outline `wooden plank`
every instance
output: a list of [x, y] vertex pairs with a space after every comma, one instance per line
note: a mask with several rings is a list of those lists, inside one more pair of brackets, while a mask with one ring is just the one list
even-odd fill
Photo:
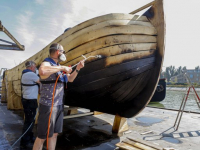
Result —
[[[128, 96], [130, 92], [131, 93], [140, 88], [141, 89], [145, 88], [144, 87], [143, 85], [138, 85], [142, 82], [138, 82], [145, 79], [146, 80], [147, 75], [148, 77], [149, 71], [144, 72], [146, 73], [141, 74], [141, 76], [139, 76], [136, 80], [136, 81], [129, 83], [133, 85], [129, 86], [129, 89], [127, 86], [126, 90], [122, 91], [120, 96], [117, 96], [115, 99], [115, 101], [119, 102], [123, 102], [124, 100], [127, 96], [127, 94]], [[135, 96], [132, 96], [132, 100], [134, 97]], [[130, 99], [125, 99], [128, 100]], [[143, 87], [140, 87], [141, 86]]]
[[[71, 115], [78, 114], [78, 109], [72, 106], [69, 106], [69, 108], [67, 114], [67, 115]], [[71, 108], [71, 109], [70, 110], [70, 108]]]
[[154, 1], [151, 2], [143, 6], [142, 7], [135, 10], [130, 13], [130, 14], [134, 14], [142, 10], [151, 6], [156, 2]]
[[[83, 55], [87, 57], [92, 56], [100, 55], [103, 57], [101, 58], [112, 56], [126, 53], [142, 51], [149, 50], [155, 50], [156, 48], [156, 43], [139, 43], [135, 44], [126, 44], [116, 45], [100, 49], [90, 52], [87, 51], [87, 50], [78, 57], [72, 60], [71, 62], [69, 59], [66, 65], [75, 64], [84, 59], [83, 58], [81, 55]], [[87, 63], [95, 60], [98, 58], [91, 58], [87, 60]]]
[[83, 44], [96, 39], [107, 36], [112, 35], [116, 35], [114, 34], [120, 35], [118, 34], [139, 35], [143, 34], [148, 35], [156, 35], [157, 33], [157, 32], [154, 27], [150, 27], [137, 25], [127, 25], [125, 26], [110, 26], [99, 29], [83, 34], [69, 42], [65, 43], [66, 42], [62, 41], [59, 43], [61, 44], [65, 47], [65, 51], [68, 51], [73, 49]]
[[156, 149], [158, 150], [162, 150], [163, 148], [159, 146], [154, 144], [147, 141], [142, 140], [137, 138], [129, 137], [126, 138], [128, 139], [135, 142], [143, 144]]
[[[95, 91], [90, 91], [95, 94], [91, 94], [92, 97], [91, 98], [100, 97], [100, 95], [105, 95], [106, 93], [110, 93], [110, 97], [112, 100], [112, 101], [116, 102], [117, 96], [115, 96], [119, 93], [117, 92], [123, 92], [121, 93], [125, 92], [125, 91], [130, 89], [131, 91], [134, 87], [135, 89], [135, 84], [137, 83], [136, 81], [143, 76], [144, 73], [142, 73], [138, 75], [124, 81], [121, 81], [119, 84], [115, 85], [117, 84], [112, 84], [108, 87], [102, 87], [105, 89], [101, 91], [101, 90], [97, 92]], [[123, 85], [124, 89], [125, 90], [121, 89]], [[131, 84], [129, 87], [128, 85], [131, 83]]]
[[67, 119], [81, 117], [91, 115], [95, 114], [92, 112], [87, 112], [89, 113], [77, 114], [66, 116], [64, 116], [63, 119]]
[[84, 68], [85, 69], [82, 69], [78, 75], [79, 76], [85, 75], [90, 73], [93, 72], [100, 70], [104, 68], [113, 66], [118, 65], [122, 63], [125, 63], [131, 61], [145, 58], [149, 57], [153, 57], [155, 55], [155, 51], [154, 50], [150, 50], [150, 51], [137, 52], [131, 53], [127, 53], [119, 55], [113, 56], [112, 56], [105, 58], [99, 59], [91, 63], [87, 63]]
[[[63, 39], [65, 38], [64, 43], [68, 43], [75, 39], [76, 38], [82, 35], [92, 31], [100, 29], [105, 27], [112, 26], [118, 26], [131, 25], [135, 25], [146, 26], [153, 27], [153, 25], [149, 22], [135, 20], [131, 19], [132, 20], [128, 19], [130, 20], [109, 20], [95, 24], [91, 26], [89, 26], [75, 32], [69, 36], [69, 34], [67, 38], [65, 37], [63, 37]], [[61, 40], [61, 44], [63, 44], [62, 42]], [[66, 49], [67, 51], [69, 50], [67, 49]]]
[[142, 74], [138, 75], [137, 77], [133, 78], [131, 78], [128, 80], [130, 81], [124, 84], [114, 92], [111, 94], [111, 97], [113, 97], [113, 99], [117, 99], [119, 97], [128, 90], [132, 89], [132, 86], [134, 89], [134, 84], [137, 79], [137, 78], [141, 78], [139, 77], [140, 75]]
[[120, 133], [128, 130], [129, 128], [127, 123], [127, 119], [118, 115], [115, 115], [114, 121], [112, 129], [112, 132], [116, 133]]
[[146, 26], [153, 27], [153, 25], [149, 22], [145, 22], [136, 20], [136, 21], [131, 20], [131, 21], [127, 23], [130, 25], [137, 25]]
[[138, 77], [136, 76], [133, 77], [128, 79], [126, 79], [124, 80], [119, 82], [119, 83], [112, 84], [111, 83], [110, 88], [107, 88], [109, 93], [111, 93], [111, 94], [115, 92], [125, 84], [129, 83], [130, 80], [134, 80]]
[[[108, 14], [97, 17], [91, 19], [81, 23], [72, 28], [66, 32], [62, 34], [64, 35], [63, 38], [65, 38], [78, 31], [88, 27], [92, 26], [96, 24], [110, 20], [129, 20], [133, 18], [134, 16], [135, 15], [120, 13], [110, 13], [112, 14]], [[142, 21], [141, 19], [140, 21]]]
[[125, 72], [125, 71], [140, 67], [145, 66], [145, 65], [153, 63], [155, 61], [154, 57], [150, 57], [148, 58], [142, 59], [130, 61], [130, 62], [121, 63], [121, 64], [109, 67], [93, 72], [90, 73], [85, 75], [79, 76], [78, 77], [73, 83], [71, 87], [81, 85], [83, 85], [87, 83], [93, 82], [97, 80], [98, 80], [111, 76]]
[[148, 18], [145, 16], [138, 15], [134, 15], [132, 19], [130, 20], [137, 21], [149, 22]]
[[110, 14], [109, 14], [97, 17], [86, 21], [82, 23], [77, 25], [69, 30], [67, 32], [63, 33], [62, 37], [64, 37], [61, 39], [64, 39], [76, 33], [77, 32], [89, 27], [94, 26], [103, 22], [105, 22], [111, 20], [126, 20], [137, 21], [135, 20], [139, 21], [148, 22], [150, 21], [145, 17], [147, 16], [143, 16], [139, 17], [136, 15], [127, 14], [119, 13], [112, 13]]
[[124, 84], [125, 84], [130, 81], [128, 80], [130, 79], [127, 79], [123, 81], [118, 82], [120, 83], [116, 83], [109, 85], [105, 86], [96, 90], [89, 91], [91, 92], [88, 94], [88, 98], [92, 98], [99, 95], [105, 95], [107, 92], [112, 93], [119, 88]]
[[[102, 48], [116, 45], [125, 44], [129, 44], [150, 43], [154, 43], [156, 42], [156, 38], [155, 36], [143, 35], [110, 35], [112, 36], [103, 37], [89, 42], [84, 44], [84, 45], [77, 47], [71, 51], [67, 52], [67, 60], [66, 62], [62, 62], [62, 64], [67, 65], [71, 65], [71, 63], [66, 63], [84, 54], [91, 53], [89, 52], [95, 51]], [[153, 47], [152, 49], [154, 49]]]
[[142, 67], [138, 70], [137, 68], [129, 70], [122, 74], [113, 75], [113, 76], [105, 78], [105, 79], [98, 80], [94, 82], [89, 83], [85, 85], [81, 85], [77, 87], [73, 88], [68, 88], [69, 92], [71, 90], [75, 90], [81, 93], [85, 93], [87, 91], [94, 90], [105, 86], [108, 85], [124, 80], [128, 78], [130, 78], [139, 74], [154, 67], [154, 64], [149, 64], [147, 65]]
[[95, 114], [93, 115], [99, 115], [104, 113], [102, 112], [96, 111], [92, 112]]
[[122, 101], [126, 100], [129, 101], [133, 99], [133, 98], [137, 96], [137, 94], [141, 92], [142, 89], [143, 91], [143, 89], [146, 85], [146, 84], [149, 80], [149, 75], [151, 71], [149, 70], [146, 75], [139, 79], [138, 80], [137, 85], [136, 83], [135, 89], [133, 89], [130, 93], [125, 96], [127, 97], [123, 97], [125, 98], [120, 101]]
[[68, 110], [79, 109], [81, 107], [77, 107], [69, 106], [64, 105], [64, 109]]
[[141, 93], [144, 88], [148, 82], [150, 78], [149, 74], [151, 74], [152, 70], [149, 70], [148, 74], [145, 78], [144, 77], [138, 85], [136, 85], [140, 88], [135, 89], [135, 90], [132, 95], [131, 97], [127, 98], [127, 100], [132, 100], [133, 97], [135, 97], [140, 93]]
[[128, 144], [141, 149], [144, 150], [157, 150], [157, 149], [147, 146], [143, 144], [131, 141], [131, 140], [126, 139], [122, 141], [127, 144]]
[[137, 148], [125, 143], [117, 143], [116, 146], [122, 149], [127, 150], [142, 150], [138, 148]]

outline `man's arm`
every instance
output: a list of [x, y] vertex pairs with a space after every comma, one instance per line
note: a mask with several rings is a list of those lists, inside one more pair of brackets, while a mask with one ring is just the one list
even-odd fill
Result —
[[68, 80], [68, 82], [73, 82], [76, 77], [78, 73], [75, 71], [71, 74], [67, 74]]
[[41, 78], [41, 79], [45, 79], [48, 78], [51, 74], [61, 71], [63, 71], [67, 73], [71, 73], [72, 70], [71, 67], [61, 66], [51, 66], [49, 62], [43, 62], [40, 67], [39, 70], [39, 74]]
[[36, 83], [40, 84], [40, 80], [37, 80]]
[[77, 69], [71, 74], [67, 74], [68, 80], [69, 82], [73, 82], [76, 77], [78, 74], [78, 72], [76, 70], [80, 71], [80, 69], [84, 67], [84, 60], [83, 60], [81, 61], [80, 61], [76, 68]]

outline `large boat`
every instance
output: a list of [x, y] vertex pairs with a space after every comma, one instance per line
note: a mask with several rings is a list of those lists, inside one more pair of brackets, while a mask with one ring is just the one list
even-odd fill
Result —
[[[165, 25], [163, 6], [163, 0], [156, 0], [139, 9], [134, 11], [129, 14], [116, 13], [100, 16], [86, 21], [66, 31], [35, 55], [28, 59], [35, 61], [38, 67], [45, 58], [48, 57], [49, 47], [52, 43], [58, 43], [62, 44], [67, 54], [67, 61], [62, 63], [61, 65], [72, 66], [83, 59], [81, 55], [87, 56], [85, 57], [100, 55], [102, 58], [92, 58], [87, 60], [84, 68], [80, 72], [74, 82], [67, 85], [65, 105], [87, 108], [91, 110], [103, 112], [129, 118], [134, 116], [140, 112], [149, 102], [156, 88], [163, 61], [164, 53]], [[4, 84], [6, 84], [7, 98], [6, 98], [8, 109], [22, 109], [20, 98], [21, 94], [20, 85], [21, 72], [25, 67], [25, 60], [24, 62], [10, 70], [6, 71], [4, 80]], [[143, 15], [139, 16], [134, 14], [147, 7], [150, 7]]]

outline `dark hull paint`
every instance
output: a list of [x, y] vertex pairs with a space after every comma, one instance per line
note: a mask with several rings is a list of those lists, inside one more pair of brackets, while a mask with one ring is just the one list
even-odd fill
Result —
[[[77, 106], [90, 109], [92, 110], [104, 112], [112, 114], [118, 114], [124, 116], [123, 112], [128, 106], [125, 104], [129, 101], [133, 101], [137, 94], [141, 92], [149, 78], [148, 76], [154, 66], [155, 56], [153, 57], [149, 57], [124, 63], [114, 66], [110, 67], [94, 72], [89, 73], [85, 75], [78, 77], [74, 85], [74, 83], [69, 84], [66, 93], [66, 99], [65, 103], [72, 106]], [[102, 73], [105, 72], [105, 74]], [[88, 68], [83, 68], [86, 69]]]
[[160, 79], [155, 92], [151, 100], [151, 102], [159, 102], [164, 100], [166, 95], [166, 83], [165, 79]]

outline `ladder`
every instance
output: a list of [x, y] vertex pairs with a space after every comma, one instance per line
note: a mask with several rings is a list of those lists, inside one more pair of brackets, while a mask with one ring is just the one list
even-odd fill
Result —
[[174, 128], [176, 128], [175, 130], [177, 131], [180, 124], [181, 119], [186, 105], [187, 99], [188, 101], [188, 97], [191, 91], [193, 93], [190, 95], [193, 95], [198, 107], [199, 107], [200, 110], [200, 99], [195, 89], [195, 88], [189, 78], [187, 74], [186, 73], [185, 71], [184, 76], [186, 79], [189, 86], [186, 88], [186, 92], [183, 96], [182, 102], [180, 108], [179, 108], [177, 116], [174, 124]]

